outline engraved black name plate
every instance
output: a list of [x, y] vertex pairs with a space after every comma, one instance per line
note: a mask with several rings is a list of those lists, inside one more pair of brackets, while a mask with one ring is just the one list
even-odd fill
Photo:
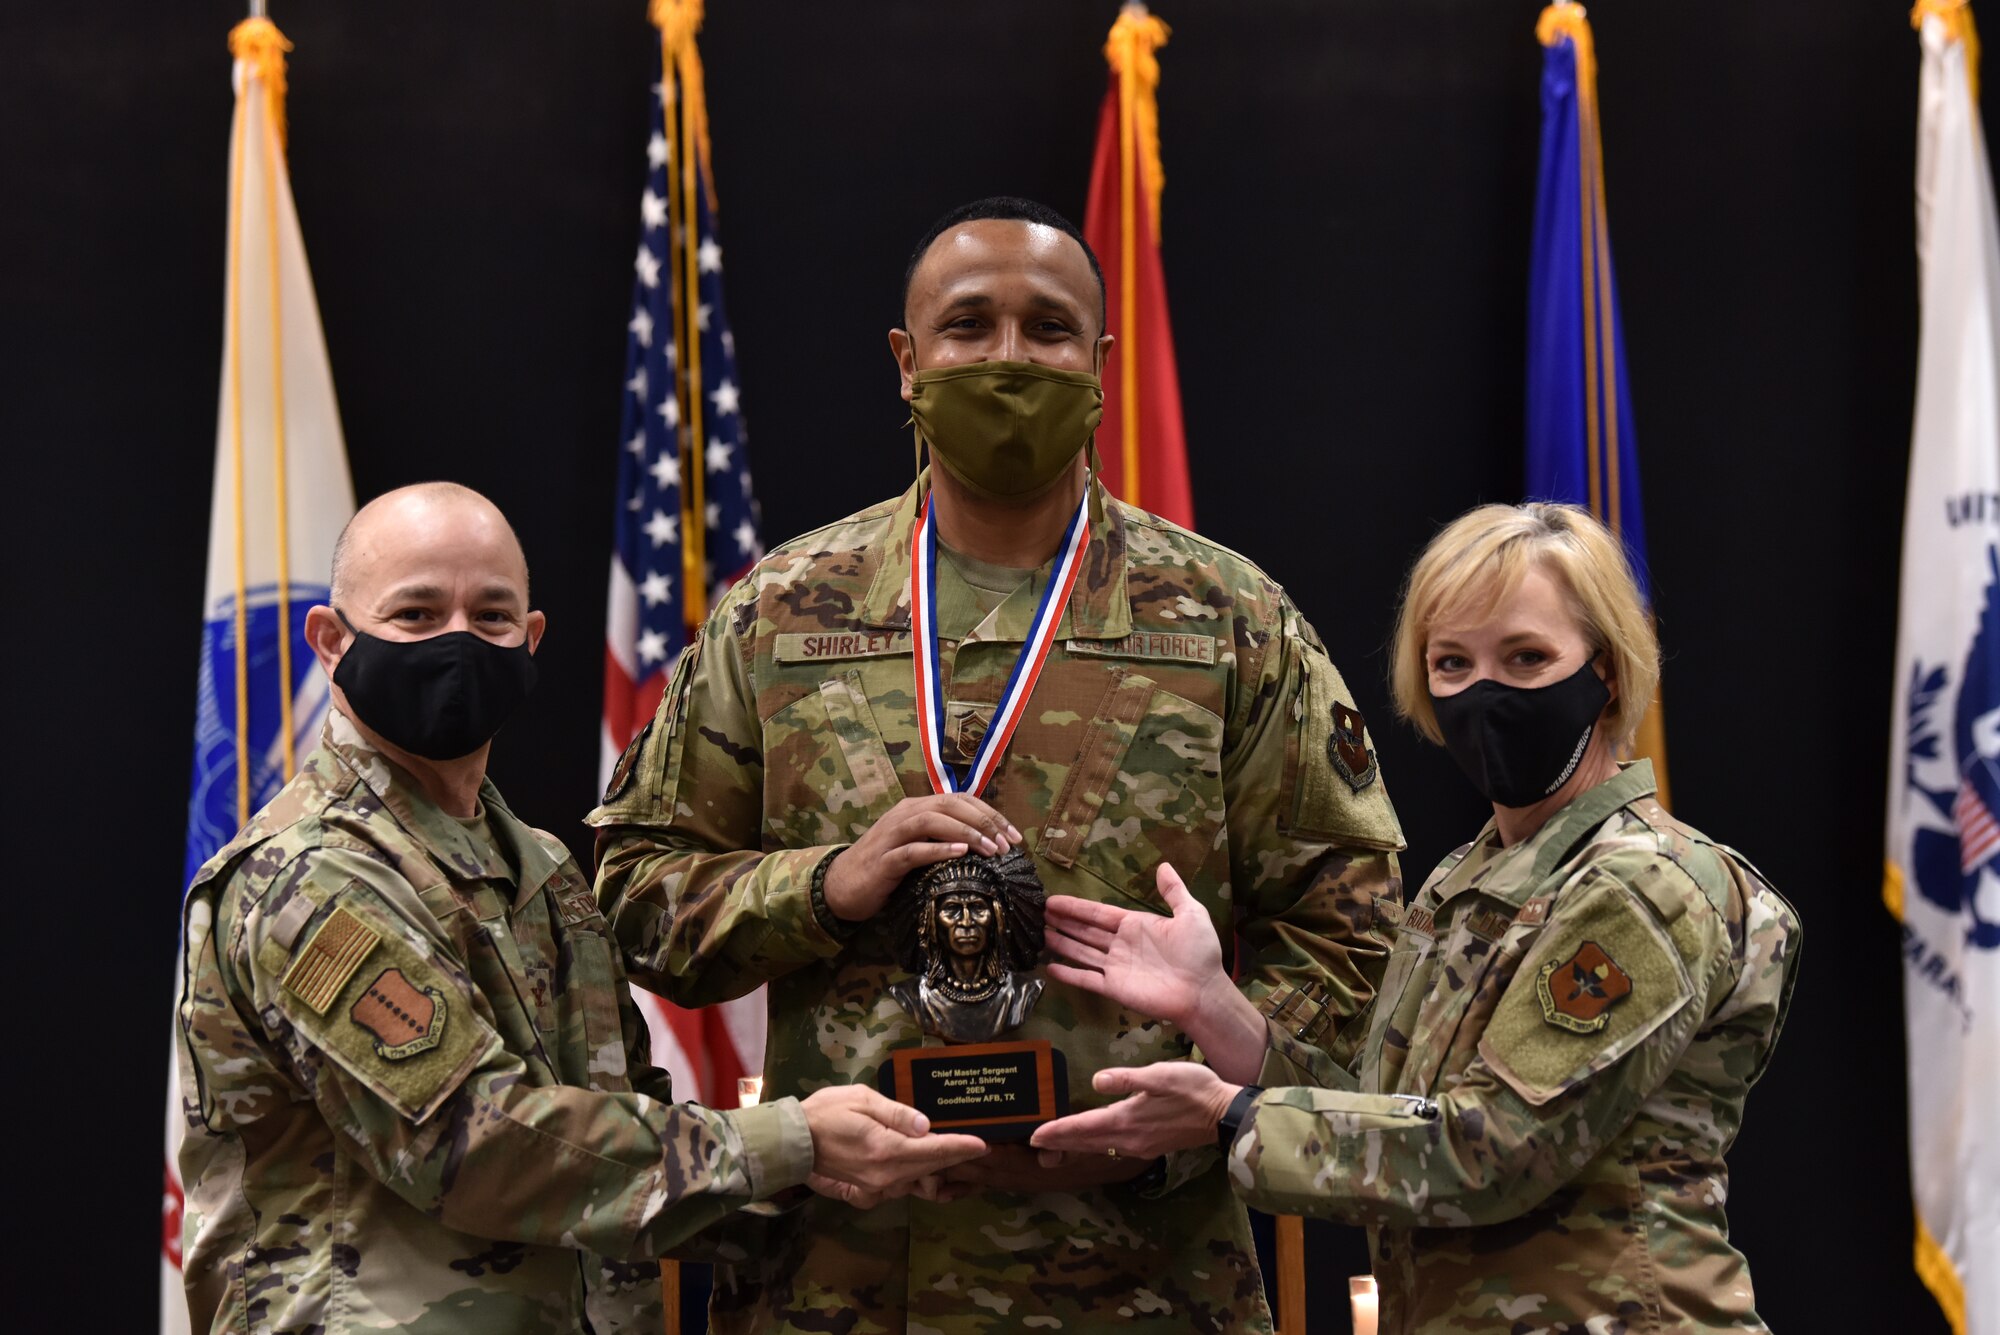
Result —
[[933, 1131], [970, 1134], [992, 1141], [1025, 1140], [1039, 1124], [1068, 1114], [1068, 1085], [1065, 1058], [1045, 1039], [896, 1050], [881, 1069], [879, 1083], [884, 1094], [927, 1115]]

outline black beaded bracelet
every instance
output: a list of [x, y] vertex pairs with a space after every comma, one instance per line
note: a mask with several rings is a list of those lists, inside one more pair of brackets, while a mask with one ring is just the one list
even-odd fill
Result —
[[831, 864], [843, 849], [836, 849], [825, 856], [816, 864], [811, 875], [809, 896], [812, 912], [821, 926], [830, 936], [843, 941], [851, 938], [856, 926], [839, 919], [832, 911], [825, 898], [825, 882]]

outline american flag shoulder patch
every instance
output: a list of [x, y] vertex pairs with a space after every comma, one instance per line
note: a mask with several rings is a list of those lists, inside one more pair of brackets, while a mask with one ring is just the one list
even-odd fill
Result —
[[362, 963], [380, 942], [380, 935], [347, 909], [337, 907], [311, 936], [284, 975], [281, 983], [316, 1014], [324, 1014]]

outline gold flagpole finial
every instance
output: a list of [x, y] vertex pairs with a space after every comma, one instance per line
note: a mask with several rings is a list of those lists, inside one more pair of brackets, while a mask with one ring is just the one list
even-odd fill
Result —
[[1555, 0], [1544, 8], [1538, 20], [1536, 30], [1537, 38], [1543, 46], [1552, 46], [1567, 36], [1580, 47], [1591, 40], [1586, 6], [1573, 0]]
[[1170, 26], [1151, 14], [1146, 5], [1133, 0], [1123, 6], [1102, 48], [1110, 68], [1121, 80], [1121, 101], [1129, 103], [1138, 145], [1140, 169], [1147, 195], [1153, 240], [1160, 240], [1160, 201], [1165, 180], [1159, 140], [1157, 91], [1161, 76], [1157, 50], [1166, 44], [1171, 32]]
[[[228, 45], [233, 57], [246, 64], [265, 90], [268, 110], [281, 147], [286, 143], [285, 103], [287, 88], [285, 53], [293, 49], [292, 44], [270, 20], [260, 14], [255, 14], [236, 25], [229, 34]], [[261, 2], [253, 7], [262, 10]]]
[[1917, 0], [1910, 14], [1912, 29], [1921, 30], [1925, 18], [1935, 17], [1944, 25], [1949, 39], [1959, 42], [1964, 50], [1969, 93], [1976, 104], [1979, 97], [1980, 44], [1970, 0]]
[[669, 50], [677, 54], [692, 42], [702, 25], [705, 17], [704, 0], [650, 0], [649, 16], [653, 24], [661, 30]]

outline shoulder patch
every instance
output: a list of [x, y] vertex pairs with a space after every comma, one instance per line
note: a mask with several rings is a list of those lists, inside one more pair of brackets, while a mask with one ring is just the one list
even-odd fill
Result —
[[435, 1048], [441, 1042], [449, 1013], [445, 995], [438, 987], [414, 985], [398, 967], [384, 970], [350, 1008], [350, 1019], [373, 1036], [376, 1055], [390, 1061], [400, 1061]]
[[1529, 1105], [1538, 1107], [1588, 1081], [1632, 1054], [1644, 1052], [1648, 1080], [1660, 1064], [1670, 1064], [1701, 1015], [1687, 969], [1674, 943], [1643, 899], [1610, 873], [1592, 866], [1560, 895], [1519, 970], [1498, 1001], [1477, 1047], [1482, 1060]]
[[1379, 776], [1375, 754], [1367, 744], [1365, 720], [1348, 702], [1354, 696], [1325, 654], [1300, 638], [1286, 639], [1287, 681], [1280, 689], [1295, 692], [1291, 698], [1292, 734], [1286, 741], [1283, 779], [1279, 799], [1279, 829], [1288, 836], [1394, 851], [1405, 847], [1403, 833]]
[[[620, 756], [601, 802], [585, 818], [585, 824], [593, 828], [630, 822], [644, 823], [658, 816], [657, 803], [663, 789], [670, 787], [679, 766], [679, 751], [688, 690], [703, 659], [708, 639], [708, 627], [699, 628], [676, 658], [653, 716]], [[715, 615], [719, 618], [725, 610], [719, 606]]]
[[296, 995], [314, 1013], [323, 1015], [361, 964], [380, 942], [380, 936], [358, 917], [343, 908], [336, 908], [315, 932], [284, 975], [281, 984]]
[[1633, 980], [1596, 941], [1585, 941], [1568, 959], [1546, 963], [1537, 973], [1537, 992], [1545, 1023], [1576, 1033], [1595, 1033], [1605, 1028], [1610, 1020], [1609, 1011], [1633, 992]]
[[1365, 744], [1366, 724], [1362, 713], [1336, 699], [1331, 705], [1332, 731], [1327, 743], [1329, 758], [1351, 789], [1357, 793], [1375, 782], [1378, 773], [1374, 752]]
[[642, 749], [654, 725], [654, 720], [648, 720], [644, 727], [633, 737], [617, 761], [602, 799], [607, 804], [617, 799], [630, 787]]

